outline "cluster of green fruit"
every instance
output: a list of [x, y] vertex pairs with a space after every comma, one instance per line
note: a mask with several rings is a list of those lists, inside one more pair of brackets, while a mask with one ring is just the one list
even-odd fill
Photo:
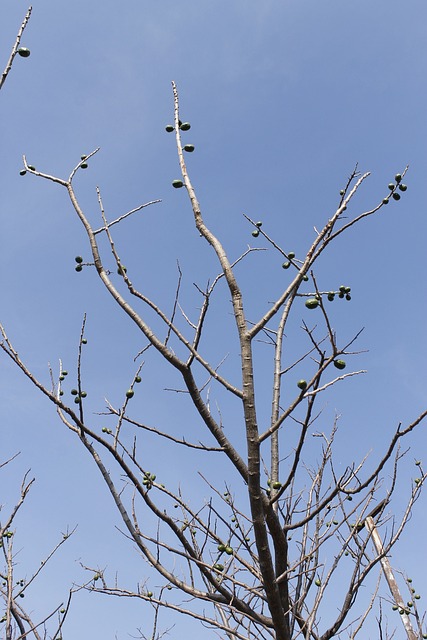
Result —
[[[328, 301], [332, 302], [335, 298], [336, 295], [341, 299], [351, 300], [351, 287], [343, 285], [341, 285], [338, 291], [330, 291], [326, 293]], [[306, 300], [305, 305], [308, 309], [314, 309], [318, 307], [320, 303], [321, 295], [319, 292], [315, 296], [310, 298]]]
[[75, 271], [80, 272], [82, 271], [83, 267], [82, 262], [83, 264], [83, 258], [80, 256], [76, 256], [75, 259], [76, 264]]
[[71, 395], [75, 396], [74, 401], [76, 404], [80, 404], [82, 400], [83, 399], [87, 397], [87, 392], [85, 391], [80, 391], [80, 393], [77, 389], [73, 388], [72, 390], [71, 388]]
[[[22, 176], [26, 175], [27, 172], [26, 169], [21, 169], [19, 173]], [[37, 171], [36, 170], [35, 166], [31, 165], [27, 165], [29, 170], [33, 171]]]
[[[184, 132], [190, 130], [191, 126], [190, 122], [184, 122], [184, 123], [179, 120], [179, 129]], [[181, 179], [177, 179], [172, 181], [172, 186], [175, 188], [183, 188], [184, 184]], [[194, 144], [186, 144], [183, 146], [183, 150], [189, 153], [194, 152], [195, 148]], [[174, 125], [168, 124], [165, 128], [167, 132], [173, 132], [175, 129]]]
[[[392, 192], [391, 195], [392, 198], [397, 201], [400, 200], [401, 196], [398, 192], [397, 189], [402, 192], [405, 192], [407, 189], [407, 185], [402, 183], [402, 175], [398, 173], [395, 176], [395, 183], [388, 183], [388, 189]], [[382, 202], [382, 204], [388, 204], [390, 197], [385, 197]]]
[[[131, 399], [134, 395], [134, 391], [132, 387], [128, 389], [125, 394], [127, 399]], [[139, 383], [141, 382], [142, 378], [138, 375], [134, 377], [134, 383], [140, 384]]]
[[153, 483], [156, 479], [156, 475], [149, 472], [145, 473], [143, 483], [143, 484], [147, 489], [147, 490], [151, 489], [153, 485]]
[[282, 484], [278, 481], [274, 481], [273, 484], [269, 478], [267, 481], [268, 486], [274, 488], [272, 489], [279, 490], [282, 486]]
[[222, 544], [219, 544], [217, 547], [219, 552], [221, 553], [225, 553], [224, 552], [228, 555], [232, 555], [233, 553], [233, 549], [231, 546]]

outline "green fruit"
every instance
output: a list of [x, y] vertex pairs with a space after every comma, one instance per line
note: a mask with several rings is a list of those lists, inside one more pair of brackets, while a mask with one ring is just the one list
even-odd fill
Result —
[[348, 294], [349, 292], [350, 294], [351, 288], [352, 287], [348, 287], [348, 286], [344, 288], [344, 292]]
[[170, 124], [168, 124], [167, 126], [166, 124], [165, 130], [168, 132], [173, 132], [174, 130], [174, 126]]
[[76, 256], [75, 258], [75, 262], [79, 264], [81, 264], [83, 262], [83, 258], [80, 256]]
[[140, 376], [136, 376], [135, 378], [135, 382], [138, 383], [140, 383], [142, 379], [141, 378]]
[[306, 282], [309, 280], [308, 276], [305, 274], [304, 273], [302, 280]]
[[272, 487], [277, 490], [281, 488], [282, 486], [283, 485], [279, 482], [277, 481], [273, 483]]
[[88, 168], [88, 164], [85, 162], [83, 162], [80, 166], [81, 169], [85, 169]]
[[185, 122], [180, 124], [180, 129], [183, 131], [187, 131], [191, 128], [191, 124], [189, 122]]
[[221, 572], [224, 571], [224, 565], [218, 563], [216, 564], [215, 564], [213, 568], [217, 571]]
[[78, 390], [74, 388], [73, 388], [70, 393], [75, 396], [78, 395]]
[[85, 160], [87, 157], [87, 155], [81, 155], [81, 160]]
[[389, 198], [385, 198], [382, 200], [382, 204], [386, 205], [387, 204], [389, 203]]
[[75, 271], [80, 272], [81, 272], [83, 268], [82, 265], [78, 264], [75, 268]]
[[226, 547], [227, 546], [223, 544], [219, 544], [217, 547], [218, 551], [223, 552], [225, 551]]
[[81, 344], [87, 344], [87, 339], [85, 338], [83, 338], [81, 342], [83, 343]]
[[258, 221], [257, 223], [256, 221], [256, 226], [259, 227], [261, 227], [263, 223], [261, 222], [263, 221]]
[[414, 599], [418, 600], [422, 597], [418, 594], [415, 594], [414, 597]]
[[67, 376], [68, 375], [68, 371], [64, 370], [63, 369], [62, 374], [63, 376]]
[[285, 262], [282, 264], [282, 268], [284, 269], [288, 269], [291, 265], [291, 263], [289, 262]]
[[80, 404], [81, 402], [81, 398], [78, 396], [76, 396], [74, 400], [74, 401], [76, 404]]
[[347, 293], [345, 296], [346, 300], [349, 301], [351, 300], [351, 295]]
[[346, 364], [344, 360], [341, 360], [339, 359], [334, 361], [334, 365], [336, 368], [341, 370], [345, 368], [346, 366]]
[[59, 393], [60, 396], [63, 396], [64, 395], [64, 391], [61, 389]]
[[318, 587], [322, 586], [321, 585], [321, 583], [320, 579], [317, 578], [315, 581], [315, 585]]
[[177, 189], [183, 187], [183, 182], [180, 180], [175, 180], [172, 182], [172, 186]]
[[345, 192], [344, 190], [340, 190], [340, 196], [344, 196]]
[[398, 606], [397, 605], [393, 605], [392, 608], [393, 611], [397, 611], [398, 610]]
[[342, 285], [339, 287], [339, 291], [342, 292], [346, 293], [344, 292], [346, 292], [346, 288], [348, 288], [344, 285]]
[[19, 175], [23, 176], [26, 175], [26, 171], [27, 170], [23, 169], [21, 171], [20, 169]]
[[25, 58], [29, 57], [31, 52], [30, 51], [28, 48], [22, 47], [20, 48], [19, 48], [17, 52], [20, 56]]
[[402, 183], [398, 185], [400, 186], [398, 187], [400, 191], [405, 192], [407, 189], [407, 185]]
[[123, 265], [119, 264], [118, 269], [117, 267], [117, 272], [119, 275], [123, 275], [127, 273], [127, 268]]
[[402, 175], [398, 173], [398, 174], [395, 175], [395, 181], [398, 183], [400, 183], [402, 179]]
[[289, 252], [288, 254], [288, 258], [291, 260], [295, 258], [295, 253], [293, 252]]
[[333, 301], [335, 297], [335, 292], [331, 291], [329, 293], [328, 291], [327, 297], [328, 301]]
[[319, 306], [319, 301], [315, 298], [310, 298], [305, 302], [305, 306], [309, 309], [314, 309]]
[[397, 201], [398, 199], [399, 201], [401, 197], [400, 194], [395, 192], [395, 193], [392, 194], [393, 199]]
[[32, 165], [28, 165], [28, 169], [32, 171], [36, 171], [35, 167]]
[[83, 391], [80, 393], [80, 397], [83, 398], [87, 397], [87, 392]]
[[153, 592], [149, 591], [147, 593], [147, 597], [151, 598], [153, 596]]
[[258, 237], [260, 232], [259, 231], [257, 228], [256, 230], [252, 231], [252, 236], [254, 237]]
[[228, 546], [226, 546], [225, 549], [225, 553], [228, 555], [232, 555], [233, 553], [233, 551], [232, 547]]
[[340, 299], [343, 299], [345, 294], [343, 293], [345, 292], [340, 291], [339, 296]]
[[126, 395], [127, 398], [132, 398], [134, 395], [134, 391], [132, 389], [128, 389], [130, 390], [127, 390]]
[[187, 144], [182, 148], [187, 152], [193, 152], [195, 148], [193, 144]]
[[302, 379], [297, 382], [297, 387], [302, 390], [306, 389], [307, 385], [307, 381], [303, 379]]
[[392, 191], [393, 189], [394, 191], [395, 185], [394, 183], [393, 183], [389, 183], [388, 185], [388, 189]]
[[414, 463], [418, 466], [421, 466], [422, 463], [421, 460], [418, 460]]

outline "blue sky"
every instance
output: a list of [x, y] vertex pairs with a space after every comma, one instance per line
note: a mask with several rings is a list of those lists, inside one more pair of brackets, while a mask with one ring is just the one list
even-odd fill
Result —
[[[72, 371], [83, 313], [87, 312], [88, 347], [85, 364], [90, 411], [102, 411], [105, 396], [118, 404], [134, 373], [133, 356], [143, 346], [137, 333], [119, 314], [91, 270], [75, 274], [74, 255], [89, 256], [85, 238], [61, 187], [19, 173], [23, 153], [39, 170], [66, 178], [83, 153], [102, 148], [75, 180], [76, 191], [93, 222], [99, 218], [95, 188], [98, 184], [110, 220], [145, 201], [162, 200], [117, 228], [115, 239], [132, 278], [170, 311], [179, 260], [184, 276], [183, 299], [193, 317], [197, 303], [191, 283], [203, 284], [217, 273], [215, 262], [192, 227], [191, 211], [184, 192], [170, 187], [179, 171], [173, 136], [163, 130], [173, 117], [171, 80], [178, 82], [182, 117], [193, 125], [186, 138], [197, 146], [187, 164], [208, 224], [219, 234], [233, 259], [255, 242], [242, 213], [263, 221], [265, 230], [287, 249], [302, 255], [311, 243], [314, 232], [336, 209], [340, 191], [355, 165], [372, 174], [352, 203], [352, 213], [371, 207], [387, 195], [387, 183], [409, 163], [408, 190], [399, 203], [393, 203], [338, 242], [317, 268], [322, 289], [349, 283], [354, 294], [350, 305], [335, 301], [332, 320], [344, 342], [365, 326], [357, 346], [370, 351], [354, 358], [354, 368], [368, 369], [367, 375], [338, 386], [325, 399], [325, 418], [339, 411], [343, 429], [337, 454], [347, 464], [347, 456], [379, 451], [398, 422], [407, 423], [426, 407], [424, 318], [426, 313], [425, 256], [426, 219], [425, 192], [427, 123], [425, 118], [427, 50], [425, 43], [426, 6], [424, 1], [362, 0], [357, 3], [307, 0], [249, 2], [245, 1], [153, 2], [130, 0], [126, 3], [35, 0], [32, 17], [21, 44], [31, 49], [30, 59], [18, 58], [0, 96], [1, 131], [1, 321], [30, 368], [48, 384], [48, 361], [55, 367], [60, 357]], [[22, 571], [28, 574], [65, 528], [80, 525], [32, 596], [35, 610], [43, 610], [82, 577], [78, 562], [118, 569], [125, 582], [140, 579], [146, 570], [113, 527], [119, 524], [110, 499], [89, 459], [60, 425], [53, 409], [3, 356], [0, 360], [2, 459], [20, 450], [20, 458], [2, 474], [2, 504], [11, 505], [23, 472], [30, 467], [38, 480], [17, 523]], [[78, 594], [68, 624], [68, 635], [126, 638], [146, 623], [145, 609], [130, 603]], [[173, 394], [158, 399], [158, 390], [177, 383], [155, 359], [147, 357], [147, 375], [134, 406], [148, 423], [160, 422], [182, 432], [177, 414], [190, 422], [194, 417]], [[259, 316], [284, 284], [280, 260], [270, 252], [251, 255], [239, 272], [250, 315]], [[426, 525], [425, 498], [421, 498], [392, 562], [410, 574], [421, 589], [427, 567], [420, 550]], [[5, 0], [0, 9], [0, 52], [3, 68], [27, 5], [20, 1]], [[412, 448], [402, 465], [403, 488], [409, 491], [415, 457], [423, 457], [426, 447], [425, 426], [410, 438]], [[218, 303], [211, 318], [213, 344], [205, 350], [216, 358], [218, 341], [232, 325], [225, 306]], [[160, 459], [171, 482], [194, 483], [183, 471], [190, 460], [173, 470], [164, 451]], [[268, 379], [259, 378], [260, 414], [268, 420], [270, 401]], [[290, 350], [303, 344], [299, 329], [305, 310], [295, 316]], [[178, 622], [170, 637], [178, 637], [194, 623]], [[195, 487], [194, 500], [203, 496], [204, 488]], [[230, 339], [230, 361], [237, 354]], [[404, 495], [393, 505], [398, 514]], [[231, 423], [235, 408], [226, 407]]]

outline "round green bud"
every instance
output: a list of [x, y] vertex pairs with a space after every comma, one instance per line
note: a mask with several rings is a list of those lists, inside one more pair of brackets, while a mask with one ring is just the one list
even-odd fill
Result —
[[87, 157], [87, 155], [81, 155], [81, 160], [85, 160]]
[[328, 301], [333, 301], [335, 297], [335, 292], [331, 291], [329, 293], [328, 291], [327, 297]]
[[192, 152], [193, 152], [195, 148], [193, 144], [187, 144], [183, 147], [184, 151], [191, 153]]
[[228, 546], [226, 546], [225, 549], [225, 553], [228, 555], [232, 555], [233, 553], [233, 551], [232, 547]]
[[83, 262], [83, 258], [80, 256], [76, 256], [75, 258], [75, 262], [79, 264], [81, 264]]
[[289, 252], [288, 254], [288, 258], [291, 260], [295, 258], [295, 253], [293, 252]]
[[191, 128], [191, 124], [189, 122], [185, 122], [180, 124], [180, 129], [183, 131], [187, 131]]
[[261, 222], [263, 221], [258, 221], [257, 223], [256, 221], [256, 226], [259, 227], [261, 227], [263, 223]]
[[36, 171], [35, 166], [31, 165], [28, 165], [28, 169], [32, 171]]
[[344, 190], [340, 190], [340, 196], [344, 196], [345, 192]]
[[394, 190], [396, 185], [393, 183], [389, 183], [388, 185], [388, 189], [392, 191], [393, 190]]
[[402, 183], [398, 185], [400, 186], [398, 187], [400, 191], [405, 192], [407, 189], [407, 185]]
[[83, 268], [81, 264], [79, 264], [75, 267], [75, 271], [80, 272], [81, 272]]
[[72, 388], [70, 393], [75, 396], [78, 395], [78, 390], [74, 388]]
[[80, 164], [80, 168], [82, 169], [86, 169], [88, 168], [88, 164], [85, 162], [84, 162]]
[[252, 236], [254, 237], [258, 237], [260, 232], [259, 231], [258, 229], [254, 229], [256, 230], [252, 231]]
[[302, 379], [297, 382], [297, 387], [302, 390], [306, 389], [307, 385], [307, 381], [303, 379]]
[[174, 130], [174, 126], [170, 124], [167, 124], [165, 128], [166, 132], [173, 132]]
[[80, 397], [82, 398], [86, 398], [87, 396], [87, 392], [83, 391], [80, 393]]
[[272, 484], [273, 489], [279, 490], [282, 486], [282, 484], [278, 481], [277, 481]]
[[135, 381], [136, 383], [140, 383], [142, 379], [141, 378], [139, 375], [135, 377]]
[[398, 174], [395, 175], [395, 181], [398, 183], [400, 183], [402, 179], [402, 175], [398, 173]]
[[217, 548], [219, 552], [224, 552], [226, 548], [226, 545], [222, 544], [218, 544]]
[[74, 401], [76, 404], [80, 404], [81, 402], [81, 398], [78, 396], [76, 396], [74, 400]]
[[20, 56], [25, 58], [29, 57], [31, 53], [29, 49], [25, 47], [20, 47], [17, 52]]
[[28, 172], [24, 169], [22, 169], [21, 171], [20, 169], [19, 175], [23, 176], [27, 174], [25, 173]]
[[395, 193], [392, 194], [393, 199], [397, 201], [400, 200], [401, 197], [400, 194], [395, 192]]
[[175, 180], [172, 182], [172, 186], [177, 189], [180, 188], [182, 188], [184, 186], [182, 181], [180, 180]]
[[134, 395], [134, 391], [132, 389], [128, 389], [126, 393], [126, 397], [129, 399], [133, 397]]
[[389, 198], [385, 198], [382, 200], [382, 204], [386, 205], [387, 204], [389, 203]]
[[310, 298], [305, 302], [305, 306], [309, 309], [315, 309], [317, 306], [318, 308], [319, 303], [318, 299], [314, 298]]
[[291, 263], [289, 262], [285, 262], [282, 264], [282, 268], [284, 269], [288, 269], [291, 265]]
[[83, 338], [81, 342], [83, 343], [81, 344], [87, 344], [87, 339], [85, 338]]
[[305, 274], [304, 273], [302, 280], [306, 282], [309, 280], [308, 276]]
[[346, 364], [344, 360], [339, 359], [334, 361], [334, 365], [336, 368], [341, 370], [345, 368], [346, 366]]

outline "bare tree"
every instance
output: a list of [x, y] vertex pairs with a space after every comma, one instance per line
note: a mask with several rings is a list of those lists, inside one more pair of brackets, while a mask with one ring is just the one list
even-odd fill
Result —
[[[0, 620], [0, 624], [4, 626], [4, 640], [16, 640], [26, 638], [33, 638], [37, 640], [48, 637], [59, 640], [61, 636], [61, 630], [66, 619], [70, 607], [73, 590], [69, 591], [67, 601], [58, 603], [47, 615], [36, 621], [34, 614], [25, 607], [22, 600], [26, 595], [27, 591], [37, 580], [41, 573], [58, 550], [69, 538], [75, 530], [64, 532], [59, 541], [43, 560], [39, 561], [37, 568], [31, 574], [23, 574], [23, 566], [18, 566], [14, 550], [14, 542], [16, 535], [15, 520], [17, 515], [24, 503], [35, 480], [34, 478], [28, 480], [28, 471], [22, 480], [19, 497], [13, 506], [0, 522], [0, 546], [3, 558], [4, 567], [0, 570], [0, 599], [4, 607]], [[16, 455], [0, 464], [1, 471], [14, 460]]]
[[[344, 372], [358, 336], [342, 344], [335, 333], [328, 304], [336, 299], [351, 300], [351, 289], [347, 285], [328, 291], [319, 286], [315, 268], [318, 259], [342, 235], [404, 194], [406, 168], [395, 176], [387, 195], [369, 210], [347, 217], [346, 209], [370, 174], [357, 172], [357, 166], [341, 191], [338, 206], [318, 231], [303, 257], [284, 250], [259, 221], [246, 216], [253, 237], [262, 239], [279, 258], [288, 278], [285, 286], [272, 303], [265, 299], [263, 291], [251, 292], [264, 310], [255, 317], [248, 317], [248, 302], [240, 284], [239, 271], [260, 247], [247, 246], [239, 256], [229, 257], [220, 238], [207, 226], [184, 160], [195, 148], [181, 140], [191, 125], [180, 120], [177, 88], [173, 82], [174, 124], [166, 129], [175, 133], [181, 176], [172, 186], [187, 189], [196, 230], [217, 259], [218, 269], [206, 285], [195, 284], [199, 298], [197, 316], [181, 303], [182, 275], [180, 268], [170, 314], [134, 284], [113, 238], [114, 228], [158, 200], [145, 203], [110, 221], [105, 213], [101, 192], [97, 190], [101, 221], [96, 223], [85, 212], [75, 192], [73, 178], [99, 150], [81, 158], [66, 180], [37, 170], [24, 158], [23, 174], [27, 172], [64, 187], [87, 237], [91, 258], [76, 257], [76, 272], [94, 268], [107, 292], [145, 340], [145, 347], [135, 355], [136, 371], [120, 407], [108, 402], [100, 422], [85, 411], [84, 360], [86, 316], [83, 321], [78, 350], [75, 388], [70, 391], [74, 402], [66, 402], [68, 373], [60, 363], [57, 375], [51, 370], [51, 387], [45, 385], [26, 367], [2, 325], [1, 348], [44, 395], [56, 406], [60, 419], [85, 448], [97, 466], [122, 519], [126, 535], [157, 574], [161, 584], [151, 588], [148, 578], [135, 589], [111, 580], [104, 570], [85, 566], [92, 578], [82, 586], [88, 590], [146, 601], [154, 607], [153, 639], [163, 635], [157, 618], [162, 607], [192, 617], [224, 638], [246, 640], [263, 638], [324, 640], [362, 635], [368, 618], [376, 616], [379, 639], [394, 636], [382, 612], [386, 601], [400, 613], [408, 639], [425, 635], [423, 614], [417, 610], [417, 596], [408, 578], [403, 576], [410, 598], [405, 604], [387, 557], [405, 528], [426, 476], [419, 463], [419, 476], [407, 496], [406, 508], [400, 521], [392, 517], [392, 500], [396, 487], [399, 460], [404, 453], [399, 445], [425, 418], [427, 410], [405, 426], [400, 424], [373, 467], [350, 458], [344, 471], [338, 472], [332, 455], [339, 419], [335, 419], [328, 432], [315, 430], [318, 398], [333, 387], [364, 370]], [[172, 389], [193, 407], [206, 436], [201, 440], [178, 437], [172, 428], [147, 425], [142, 417], [132, 415], [132, 400], [141, 381], [142, 357], [150, 349], [180, 377], [182, 386]], [[179, 476], [171, 489], [161, 482], [161, 460], [154, 471], [145, 454], [145, 442], [154, 437], [161, 447], [191, 450], [195, 468], [202, 468], [205, 456], [215, 456], [224, 480], [215, 483], [200, 471], [206, 487], [206, 499], [195, 507], [181, 489]], [[37, 629], [16, 602], [22, 591], [12, 595], [12, 539], [9, 520], [4, 530], [6, 624], [7, 638], [26, 637], [25, 621], [37, 639]], [[210, 308], [220, 298], [234, 319], [233, 340], [238, 359], [229, 375], [224, 364], [227, 352], [209, 326]], [[293, 360], [285, 349], [285, 331], [295, 331], [291, 320], [303, 307], [302, 329], [307, 345]], [[224, 428], [223, 413], [231, 405], [239, 417], [233, 432]], [[270, 398], [257, 394], [255, 380], [272, 376]], [[19, 33], [1, 81], [1, 87], [10, 71], [30, 9]], [[258, 416], [267, 401], [272, 408], [268, 426], [261, 428]], [[296, 381], [294, 371], [303, 362], [311, 375]], [[103, 255], [101, 239], [107, 242], [114, 266]], [[389, 596], [380, 584], [383, 569], [391, 589]], [[21, 635], [12, 636], [12, 617]], [[217, 359], [204, 355], [215, 346]], [[24, 482], [21, 501], [30, 487]]]

